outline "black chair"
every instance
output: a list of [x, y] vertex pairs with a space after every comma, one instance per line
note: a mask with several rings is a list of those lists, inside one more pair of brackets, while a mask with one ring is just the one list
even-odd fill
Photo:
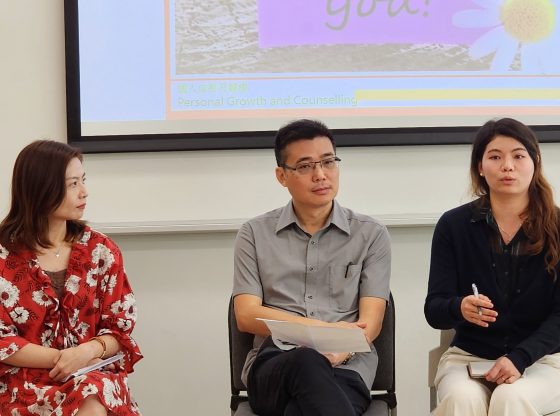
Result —
[[[372, 402], [363, 416], [396, 416], [395, 369], [395, 314], [393, 298], [390, 294], [390, 299], [386, 309], [381, 332], [374, 342], [379, 358], [377, 373], [371, 390]], [[230, 299], [228, 315], [229, 344], [230, 364], [231, 392], [230, 407], [232, 416], [256, 416], [249, 406], [246, 387], [241, 380], [241, 372], [248, 352], [253, 348], [253, 334], [239, 332], [233, 308], [233, 299]]]

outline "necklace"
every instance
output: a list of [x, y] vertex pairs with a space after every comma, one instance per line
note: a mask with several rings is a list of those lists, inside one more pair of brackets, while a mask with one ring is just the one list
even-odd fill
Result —
[[54, 246], [54, 244], [52, 249], [48, 248], [45, 248], [38, 250], [37, 256], [43, 258], [44, 261], [48, 261], [46, 256], [54, 256], [58, 261], [60, 258], [62, 250], [65, 245], [63, 241], [58, 247]]
[[61, 243], [58, 247], [57, 249], [56, 247], [54, 252], [51, 252], [57, 259], [60, 258], [60, 254], [63, 246], [63, 243]]
[[510, 233], [506, 231], [501, 227], [497, 221], [496, 220], [496, 224], [501, 233], [505, 234], [507, 240], [504, 240], [506, 244], [509, 244], [521, 226], [522, 226], [523, 222], [520, 222], [512, 232]]

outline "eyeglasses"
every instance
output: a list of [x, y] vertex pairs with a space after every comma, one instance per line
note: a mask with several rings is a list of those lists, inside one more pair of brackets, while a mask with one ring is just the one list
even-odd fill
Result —
[[315, 168], [317, 164], [324, 170], [330, 171], [336, 169], [341, 159], [337, 157], [331, 157], [323, 160], [311, 162], [302, 162], [293, 167], [283, 164], [282, 167], [291, 170], [295, 171], [301, 175], [308, 175], [314, 172]]

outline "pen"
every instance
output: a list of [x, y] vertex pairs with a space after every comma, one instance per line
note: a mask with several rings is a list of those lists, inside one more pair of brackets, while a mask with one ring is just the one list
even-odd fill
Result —
[[352, 267], [352, 262], [349, 262], [347, 266], [346, 265], [345, 278], [349, 277], [348, 276], [348, 272], [351, 265]]
[[[479, 295], [478, 290], [476, 284], [473, 283], [472, 286], [473, 293], [476, 298], [479, 299]], [[482, 315], [482, 308], [479, 306], [477, 306], [479, 316], [480, 315]]]

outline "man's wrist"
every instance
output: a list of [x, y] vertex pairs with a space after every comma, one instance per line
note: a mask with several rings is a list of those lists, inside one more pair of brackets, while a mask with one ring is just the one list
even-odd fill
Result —
[[353, 359], [356, 354], [355, 352], [349, 352], [345, 359], [341, 362], [341, 365], [346, 365]]

